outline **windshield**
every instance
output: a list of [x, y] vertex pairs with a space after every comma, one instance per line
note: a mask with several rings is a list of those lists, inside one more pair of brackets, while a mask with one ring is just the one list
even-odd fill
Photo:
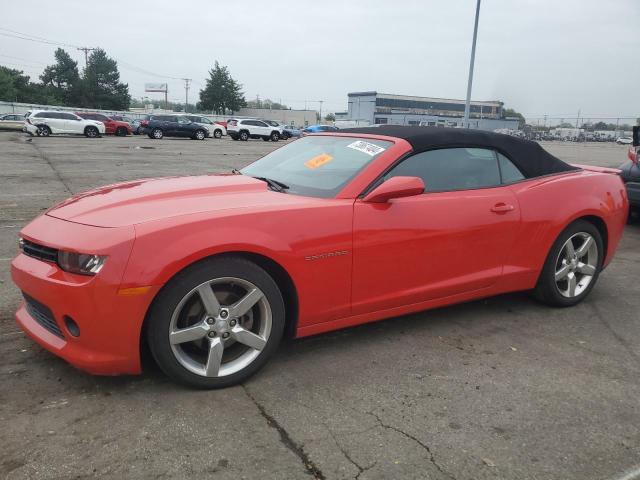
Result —
[[274, 151], [241, 170], [242, 174], [254, 177], [265, 177], [289, 186], [286, 192], [296, 194], [326, 198], [334, 197], [355, 175], [374, 159], [391, 146], [392, 142], [379, 140], [348, 137], [320, 136], [312, 136], [303, 138]]

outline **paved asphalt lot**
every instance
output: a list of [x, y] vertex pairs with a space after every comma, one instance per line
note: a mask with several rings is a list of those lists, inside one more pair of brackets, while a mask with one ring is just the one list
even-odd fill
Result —
[[[152, 366], [141, 377], [94, 377], [73, 369], [26, 338], [17, 328], [12, 317], [21, 297], [10, 281], [9, 266], [20, 228], [54, 202], [91, 187], [135, 178], [225, 171], [244, 165], [281, 144], [253, 141], [239, 144], [228, 139], [199, 142], [179, 139], [153, 141], [145, 137], [92, 139], [67, 137], [29, 139], [20, 133], [0, 133], [0, 463], [0, 478], [102, 478], [339, 479], [540, 479], [585, 480], [614, 478], [640, 462], [640, 274], [640, 225], [629, 225], [617, 255], [586, 302], [572, 309], [558, 310], [538, 305], [525, 294], [514, 294], [403, 317], [284, 344], [268, 366], [244, 385], [219, 391], [192, 391], [174, 385]], [[565, 160], [617, 167], [624, 159], [626, 147], [607, 144], [579, 145], [551, 144], [548, 149]]]

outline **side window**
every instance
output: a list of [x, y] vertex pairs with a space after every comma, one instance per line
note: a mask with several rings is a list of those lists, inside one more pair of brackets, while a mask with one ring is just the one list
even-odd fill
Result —
[[520, 171], [508, 158], [501, 154], [497, 153], [502, 179], [502, 183], [510, 183], [522, 180], [525, 178], [523, 174]]
[[35, 118], [48, 118], [47, 113], [48, 112], [40, 112], [32, 116]]
[[192, 120], [188, 118], [184, 117], [177, 117], [178, 123], [182, 124], [186, 124], [191, 123]]
[[259, 121], [256, 121], [254, 122], [256, 126], [263, 127], [269, 127], [269, 125], [263, 122]]
[[455, 148], [453, 149], [444, 149], [432, 150], [416, 154], [404, 160], [390, 171], [384, 178], [387, 179], [396, 176], [415, 176], [420, 178], [424, 181], [427, 192], [436, 192], [471, 189], [499, 186], [501, 183], [496, 154], [491, 150], [479, 148]]

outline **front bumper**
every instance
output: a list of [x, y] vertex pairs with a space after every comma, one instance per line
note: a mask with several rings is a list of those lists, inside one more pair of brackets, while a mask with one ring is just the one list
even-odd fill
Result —
[[[140, 373], [140, 332], [147, 309], [158, 289], [153, 287], [135, 295], [125, 295], [120, 288], [120, 283], [133, 242], [133, 232], [127, 228], [97, 228], [68, 222], [44, 215], [33, 221], [21, 233], [26, 239], [54, 248], [63, 248], [78, 251], [95, 251], [109, 256], [103, 268], [97, 276], [84, 276], [64, 272], [56, 264], [33, 258], [21, 253], [12, 261], [11, 270], [13, 281], [24, 294], [48, 309], [61, 334], [57, 335], [23, 303], [16, 313], [16, 321], [26, 334], [43, 347], [78, 368], [94, 374], [108, 375]], [[79, 336], [74, 336], [65, 323], [65, 317], [70, 317], [79, 327]]]

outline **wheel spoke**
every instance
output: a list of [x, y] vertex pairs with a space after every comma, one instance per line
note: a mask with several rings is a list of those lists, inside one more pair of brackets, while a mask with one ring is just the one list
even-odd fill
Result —
[[575, 274], [572, 272], [567, 275], [568, 283], [568, 296], [570, 297], [574, 297], [576, 293], [577, 281]]
[[197, 291], [200, 298], [207, 314], [210, 316], [216, 317], [219, 313], [220, 309], [220, 305], [212, 289], [210, 284], [205, 284], [198, 287]]
[[566, 258], [567, 258], [569, 262], [573, 257], [575, 253], [575, 248], [574, 248], [572, 239], [569, 239], [565, 245], [566, 255], [567, 253]]
[[588, 251], [593, 243], [594, 242], [593, 237], [589, 236], [588, 236], [583, 243], [576, 252], [576, 253], [579, 259], [586, 255]]
[[565, 278], [571, 270], [571, 266], [568, 264], [564, 263], [562, 267], [557, 271], [555, 273], [555, 281], [559, 281]]
[[580, 262], [577, 267], [577, 272], [581, 273], [582, 274], [592, 276], [595, 274], [596, 270], [594, 266], [584, 263]]
[[232, 329], [231, 336], [238, 342], [248, 346], [257, 350], [262, 350], [265, 346], [267, 342], [264, 338], [250, 331], [238, 326], [237, 326]]
[[236, 318], [240, 317], [245, 314], [263, 297], [263, 293], [259, 289], [255, 288], [248, 292], [245, 296], [229, 308], [229, 312], [231, 316]]
[[189, 327], [177, 330], [170, 333], [170, 343], [175, 345], [197, 340], [203, 338], [207, 333], [208, 330], [205, 323], [199, 323], [199, 324]]
[[210, 341], [209, 346], [209, 350], [207, 360], [205, 367], [205, 372], [206, 376], [213, 377], [218, 376], [224, 348], [223, 341], [219, 338], [215, 338]]

